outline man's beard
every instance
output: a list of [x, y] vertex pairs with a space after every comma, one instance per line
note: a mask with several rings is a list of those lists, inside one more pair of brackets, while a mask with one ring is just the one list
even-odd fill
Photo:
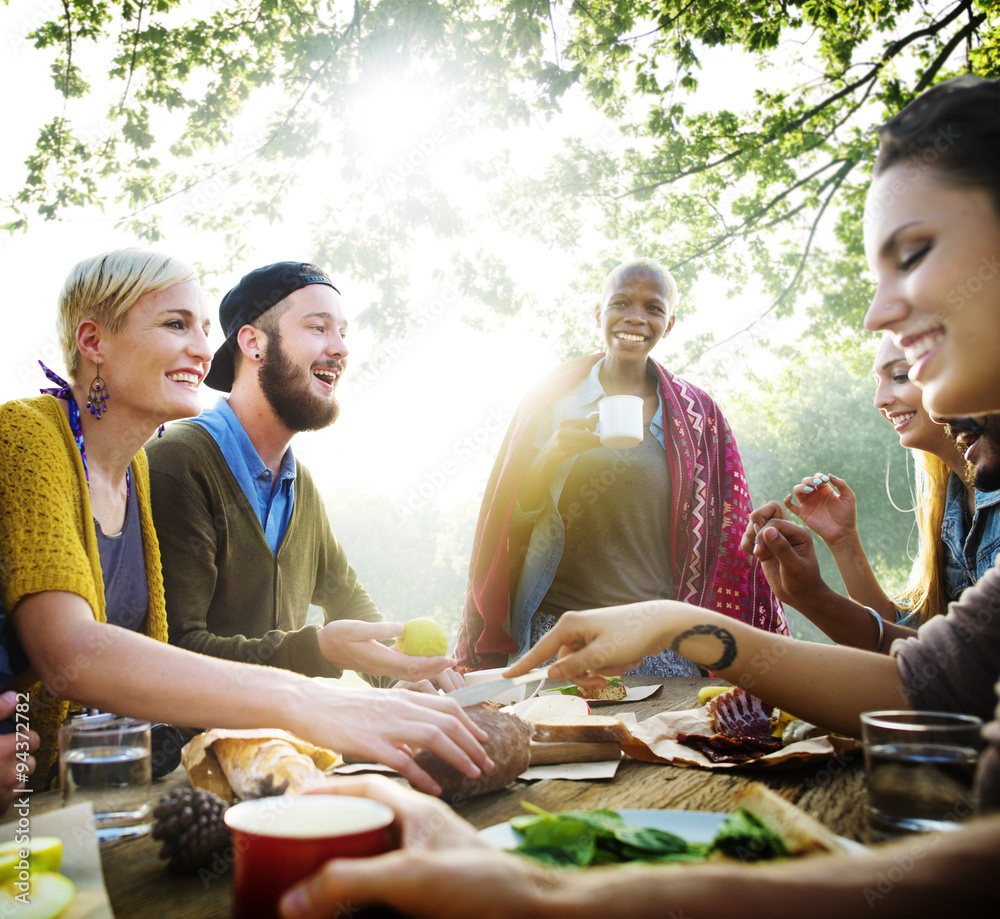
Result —
[[951, 436], [967, 431], [979, 433], [980, 459], [978, 463], [969, 465], [974, 487], [978, 491], [994, 491], [1000, 489], [1000, 417], [993, 414], [979, 418], [967, 417], [952, 419], [946, 425]]
[[315, 395], [310, 389], [311, 372], [303, 380], [303, 372], [282, 349], [280, 335], [276, 332], [271, 335], [260, 369], [259, 380], [263, 394], [282, 423], [290, 430], [296, 432], [322, 429], [334, 422], [339, 414], [339, 405], [335, 397], [324, 399]]

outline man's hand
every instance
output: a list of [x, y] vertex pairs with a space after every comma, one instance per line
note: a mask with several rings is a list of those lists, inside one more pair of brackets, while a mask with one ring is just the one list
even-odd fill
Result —
[[540, 890], [556, 883], [559, 875], [527, 860], [499, 852], [481, 840], [473, 827], [438, 800], [408, 790], [381, 776], [339, 780], [307, 792], [366, 796], [390, 806], [396, 814], [395, 830], [402, 850], [374, 858], [332, 860], [310, 878], [288, 891], [281, 901], [281, 915], [287, 919], [327, 919], [348, 903], [352, 909], [376, 904], [389, 905], [416, 919], [460, 919], [532, 915], [538, 904]]
[[448, 656], [420, 657], [405, 655], [393, 648], [382, 645], [382, 641], [398, 637], [403, 633], [403, 622], [374, 622], [347, 619], [332, 621], [318, 630], [318, 639], [321, 653], [334, 666], [342, 670], [351, 670], [377, 676], [387, 676], [406, 681], [434, 680], [444, 671], [455, 666], [456, 661]]
[[757, 543], [757, 535], [770, 520], [775, 519], [789, 520], [788, 515], [779, 503], [775, 501], [771, 501], [753, 510], [750, 514], [745, 531], [742, 537], [740, 546], [741, 550], [748, 554], [756, 554], [754, 550]]
[[779, 600], [800, 610], [820, 593], [828, 589], [821, 576], [810, 532], [805, 527], [783, 519], [774, 518], [757, 534], [753, 554], [760, 560], [768, 583]]
[[[29, 754], [26, 759], [27, 772], [18, 772], [17, 766], [20, 761], [17, 754], [36, 750], [39, 745], [39, 736], [35, 731], [29, 731], [27, 735], [27, 750], [23, 749], [26, 735], [15, 733], [0, 735], [0, 814], [7, 809], [18, 791], [24, 787], [23, 780], [35, 770], [35, 758]], [[0, 695], [0, 721], [7, 719], [14, 713], [16, 704], [16, 693], [6, 692]]]
[[431, 680], [407, 681], [399, 681], [391, 688], [422, 692], [437, 693], [439, 688], [446, 693], [459, 689], [467, 685], [464, 676], [455, 669], [449, 668], [442, 671]]
[[473, 847], [483, 847], [495, 852], [491, 846], [481, 840], [476, 830], [441, 800], [406, 788], [397, 782], [383, 776], [368, 775], [353, 777], [334, 778], [330, 783], [310, 788], [307, 794], [336, 794], [369, 798], [390, 806], [396, 816], [393, 829], [399, 847], [418, 849], [441, 849]]
[[541, 449], [540, 456], [554, 467], [571, 457], [600, 446], [600, 438], [595, 432], [597, 420], [596, 414], [591, 418], [571, 418], [560, 421], [555, 431]]

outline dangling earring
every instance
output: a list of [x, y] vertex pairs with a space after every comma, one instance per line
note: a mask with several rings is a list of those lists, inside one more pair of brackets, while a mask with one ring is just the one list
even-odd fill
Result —
[[161, 424], [158, 430], [158, 434], [157, 436], [158, 438], [162, 438], [165, 429], [165, 425]]
[[92, 415], [100, 419], [102, 412], [107, 412], [106, 402], [109, 398], [109, 394], [105, 382], [100, 374], [100, 366], [98, 363], [96, 374], [90, 385], [88, 393], [87, 407]]

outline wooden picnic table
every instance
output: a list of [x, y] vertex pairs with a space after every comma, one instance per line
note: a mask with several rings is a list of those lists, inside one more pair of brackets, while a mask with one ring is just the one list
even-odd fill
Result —
[[[728, 812], [733, 809], [736, 791], [754, 781], [762, 781], [815, 817], [837, 833], [851, 839], [865, 841], [867, 798], [862, 757], [842, 755], [818, 763], [783, 770], [752, 768], [721, 771], [646, 763], [625, 757], [613, 779], [594, 781], [546, 780], [529, 784], [519, 782], [503, 791], [473, 799], [455, 809], [480, 830], [524, 812], [519, 802], [528, 800], [550, 811], [598, 808], [649, 808]], [[231, 901], [229, 873], [193, 875], [169, 874], [158, 855], [159, 843], [149, 837], [102, 847], [101, 853], [106, 884], [117, 919], [229, 919]], [[633, 710], [639, 722], [660, 712], [695, 707], [699, 687], [723, 681], [694, 678], [670, 678], [655, 696], [638, 702], [601, 707], [601, 715]], [[180, 769], [154, 785], [155, 796], [187, 781]], [[648, 685], [650, 679], [634, 678], [629, 682]]]

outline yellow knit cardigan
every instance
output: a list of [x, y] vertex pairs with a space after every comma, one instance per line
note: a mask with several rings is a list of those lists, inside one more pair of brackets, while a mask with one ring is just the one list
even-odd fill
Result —
[[[65, 591], [80, 595], [92, 608], [96, 621], [106, 622], [104, 587], [96, 534], [82, 460], [61, 402], [49, 395], [6, 403], [0, 407], [0, 585], [5, 608], [16, 616], [18, 603], [26, 596], [45, 591]], [[31, 787], [41, 790], [57, 757], [57, 732], [70, 708], [74, 680], [81, 669], [101, 665], [101, 647], [89, 654], [82, 653], [64, 666], [51, 687], [62, 699], [56, 698], [45, 688], [32, 668], [15, 675], [14, 689], [31, 694], [31, 727], [42, 737]], [[167, 642], [167, 623], [159, 550], [150, 508], [148, 465], [144, 451], [140, 450], [130, 466], [140, 514], [149, 602], [143, 633], [157, 641]], [[108, 671], [104, 678], [113, 683], [117, 674]]]

